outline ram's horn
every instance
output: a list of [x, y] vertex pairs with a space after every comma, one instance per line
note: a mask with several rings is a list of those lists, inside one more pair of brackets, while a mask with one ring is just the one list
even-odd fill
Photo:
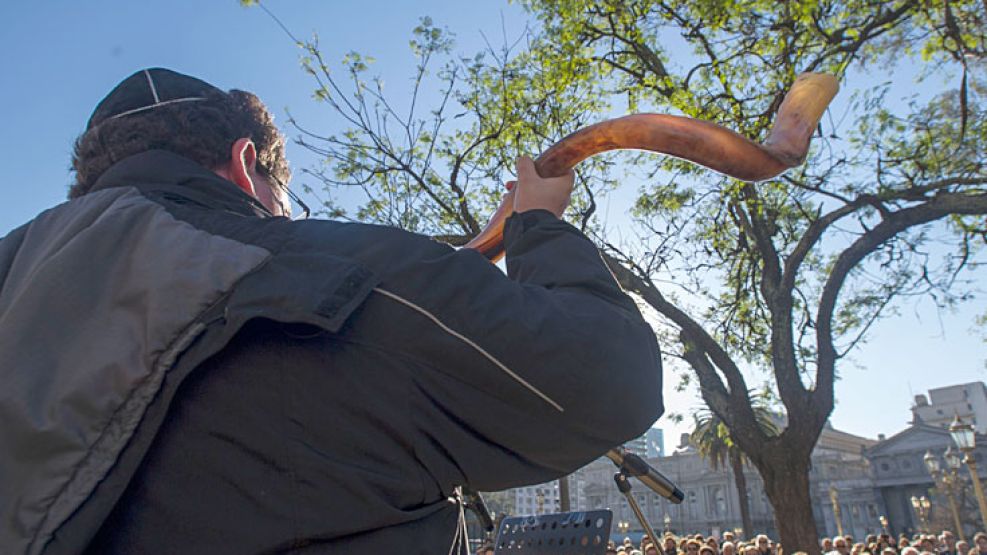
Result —
[[[563, 175], [581, 161], [595, 154], [618, 149], [633, 149], [651, 151], [681, 158], [741, 180], [753, 182], [771, 179], [786, 170], [804, 162], [812, 135], [821, 117], [838, 90], [838, 82], [832, 75], [809, 73], [799, 76], [782, 102], [770, 135], [762, 145], [716, 124], [686, 117], [657, 114], [636, 114], [601, 122], [582, 129], [566, 137], [545, 151], [535, 162], [537, 173], [545, 178]], [[503, 224], [512, 211], [510, 206], [500, 206], [484, 229], [464, 246], [478, 250], [491, 260], [498, 260], [503, 254]]]

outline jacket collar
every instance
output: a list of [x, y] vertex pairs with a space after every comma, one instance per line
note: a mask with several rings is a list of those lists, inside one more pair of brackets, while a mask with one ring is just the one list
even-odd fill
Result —
[[232, 212], [246, 216], [272, 217], [271, 213], [258, 201], [245, 193], [233, 183], [223, 178], [192, 160], [166, 150], [149, 150], [123, 159], [112, 166], [98, 178], [91, 190], [95, 191], [113, 187], [134, 187], [144, 192], [160, 191], [180, 195], [188, 200], [210, 208]]

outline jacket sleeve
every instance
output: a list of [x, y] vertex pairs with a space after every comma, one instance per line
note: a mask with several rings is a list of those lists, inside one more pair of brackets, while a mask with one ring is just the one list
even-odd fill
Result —
[[428, 254], [403, 257], [408, 263], [395, 261], [384, 270], [379, 293], [395, 306], [393, 312], [403, 320], [409, 337], [399, 349], [416, 362], [412, 409], [421, 431], [420, 457], [439, 482], [468, 483], [485, 491], [547, 480], [570, 472], [603, 454], [607, 449], [642, 434], [662, 413], [660, 357], [654, 334], [631, 299], [619, 287], [593, 243], [572, 226], [546, 211], [533, 210], [510, 217], [505, 228], [507, 276], [474, 250], [433, 251]]

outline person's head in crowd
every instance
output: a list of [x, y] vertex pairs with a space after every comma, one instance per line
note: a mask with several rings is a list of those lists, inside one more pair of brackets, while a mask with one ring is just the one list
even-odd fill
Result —
[[[644, 555], [660, 555], [658, 548], [652, 544], [648, 544], [644, 551]], [[674, 554], [670, 554], [668, 555], [672, 555]]]
[[970, 550], [970, 543], [964, 540], [958, 540], [955, 545], [955, 550], [956, 554], [961, 555], [966, 555]]
[[720, 548], [719, 542], [716, 537], [712, 536], [707, 537], [705, 543], [709, 546], [714, 549], [714, 551], [718, 553]]
[[939, 541], [941, 546], [946, 550], [950, 552], [954, 552], [956, 548], [956, 537], [951, 531], [947, 530], [943, 530], [939, 537]]
[[917, 546], [921, 551], [926, 552], [931, 552], [935, 551], [935, 543], [934, 536], [923, 535], [920, 540]]
[[632, 547], [628, 552], [627, 550], [628, 555], [642, 555], [642, 552], [639, 550]]
[[876, 543], [877, 539], [877, 535], [875, 534], [868, 534], [865, 538], [865, 539], [864, 543], [867, 544]]
[[734, 533], [729, 531], [727, 531], [722, 534], [722, 540], [725, 542], [731, 542], [735, 543], [736, 542], [736, 538]]
[[162, 68], [148, 68], [132, 75], [115, 87], [98, 105], [87, 123], [86, 130], [75, 142], [72, 163], [75, 180], [69, 191], [69, 199], [78, 198], [90, 192], [100, 177], [111, 167], [125, 158], [153, 150], [165, 150], [189, 159], [232, 182], [275, 215], [290, 215], [287, 186], [291, 174], [286, 160], [284, 137], [273, 123], [273, 118], [260, 99], [251, 93], [237, 90], [223, 91], [199, 79]]
[[757, 549], [760, 553], [765, 554], [770, 551], [769, 538], [765, 534], [760, 534], [756, 536], [755, 543]]
[[901, 550], [901, 555], [920, 555], [920, 551], [914, 547], [911, 546], [907, 546]]
[[614, 545], [610, 544], [609, 543], [605, 551], [605, 555], [617, 555], [618, 552]]
[[979, 532], [973, 536], [974, 548], [982, 554], [987, 554], [987, 535], [983, 532]]
[[721, 551], [721, 555], [735, 555], [735, 546], [733, 542], [724, 540], [720, 547]]
[[687, 555], [699, 555], [701, 546], [700, 542], [694, 539], [690, 539], [686, 541], [684, 552]]
[[674, 555], [677, 550], [677, 544], [674, 536], [669, 534], [664, 537], [663, 544], [663, 551], [668, 555]]
[[891, 547], [886, 547], [881, 551], [880, 555], [898, 555], [898, 551]]
[[477, 551], [477, 555], [494, 555], [495, 549], [493, 545], [489, 544], [482, 545]]
[[820, 543], [821, 547], [823, 553], [827, 553], [833, 550], [833, 542], [829, 537], [823, 537]]
[[900, 536], [898, 541], [898, 545], [899, 551], [905, 548], [905, 547], [909, 547], [911, 544], [908, 538], [904, 536]]
[[708, 545], [703, 544], [700, 548], [700, 552], [699, 550], [700, 555], [717, 555], [716, 551], [711, 547]]
[[622, 543], [623, 543], [624, 546], [627, 546], [632, 545], [632, 540], [628, 537], [625, 536]]
[[833, 540], [833, 549], [838, 552], [842, 555], [849, 555], [849, 546], [847, 541], [844, 537], [836, 536]]
[[851, 555], [859, 555], [865, 551], [866, 547], [863, 543], [857, 542], [852, 545], [851, 550]]
[[751, 543], [746, 546], [744, 551], [744, 555], [759, 555], [759, 551], [755, 543]]

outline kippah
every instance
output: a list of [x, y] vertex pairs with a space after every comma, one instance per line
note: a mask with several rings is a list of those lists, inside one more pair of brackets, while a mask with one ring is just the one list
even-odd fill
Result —
[[199, 79], [164, 68], [147, 68], [139, 71], [131, 75], [118, 84], [96, 107], [87, 124], [87, 131], [107, 120], [121, 117], [176, 103], [202, 101], [212, 94], [226, 94], [219, 89]]

